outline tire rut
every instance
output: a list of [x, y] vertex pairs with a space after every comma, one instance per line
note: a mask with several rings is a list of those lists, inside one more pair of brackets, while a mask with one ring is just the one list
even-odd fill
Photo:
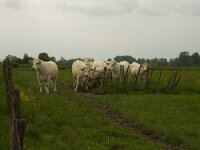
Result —
[[114, 122], [115, 122], [120, 125], [120, 126], [129, 130], [135, 133], [139, 136], [149, 141], [154, 144], [160, 145], [163, 148], [167, 150], [183, 150], [183, 149], [176, 147], [164, 140], [160, 137], [152, 133], [140, 128], [136, 123], [125, 118], [118, 112], [113, 111], [110, 106], [107, 105], [103, 102], [99, 100], [97, 100], [95, 96], [90, 94], [84, 94], [82, 95], [86, 96], [90, 103], [95, 107], [103, 114], [107, 117]]
[[[141, 128], [134, 122], [129, 120], [124, 117], [118, 112], [112, 110], [110, 106], [99, 100], [93, 95], [89, 93], [84, 93], [80, 92], [82, 93], [76, 93], [83, 96], [88, 100], [91, 105], [95, 107], [103, 114], [108, 118], [114, 122], [115, 122], [120, 125], [120, 126], [129, 130], [135, 133], [139, 136], [154, 144], [159, 145], [163, 148], [167, 150], [183, 150], [183, 149], [176, 147], [164, 140], [160, 137], [159, 136], [145, 130]], [[62, 84], [59, 82], [58, 81], [59, 89], [65, 90], [63, 89], [71, 90], [72, 93], [74, 91], [68, 87], [67, 89], [63, 84]]]

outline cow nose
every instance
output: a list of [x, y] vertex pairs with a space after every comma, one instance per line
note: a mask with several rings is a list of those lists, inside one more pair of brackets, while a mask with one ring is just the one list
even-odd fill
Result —
[[89, 77], [87, 73], [86, 76], [87, 77]]
[[35, 70], [34, 66], [33, 68], [32, 66], [32, 70]]

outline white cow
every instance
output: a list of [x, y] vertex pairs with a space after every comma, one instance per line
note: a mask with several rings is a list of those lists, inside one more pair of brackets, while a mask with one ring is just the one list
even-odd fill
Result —
[[[145, 78], [145, 76], [147, 72], [150, 68], [151, 66], [149, 64], [145, 63], [141, 65], [139, 63], [133, 62], [130, 66], [130, 75], [132, 78], [133, 79], [137, 77], [137, 73], [138, 74], [138, 78], [139, 80], [142, 79], [144, 80]], [[140, 72], [139, 70], [140, 67]], [[138, 73], [139, 71], [139, 75]]]
[[124, 74], [125, 74], [127, 70], [129, 65], [131, 65], [126, 61], [122, 61], [118, 63], [117, 61], [113, 60], [109, 61], [106, 63], [109, 65], [109, 69], [111, 69], [112, 73], [112, 78], [115, 80], [119, 80], [121, 78], [121, 74], [120, 67], [123, 66], [124, 66]]
[[93, 63], [94, 63], [94, 59], [92, 58], [83, 58], [82, 61], [88, 66], [92, 67]]
[[[127, 70], [130, 65], [129, 62], [125, 61], [122, 61], [118, 63], [122, 66], [124, 66], [124, 74], [125, 74]], [[128, 69], [128, 71], [127, 74], [129, 71]]]
[[76, 92], [80, 86], [81, 84], [81, 86], [85, 85], [86, 86], [86, 90], [88, 90], [88, 83], [90, 72], [90, 67], [86, 65], [83, 61], [79, 60], [75, 60], [77, 61], [73, 62], [72, 66], [73, 82], [74, 91]]
[[51, 61], [46, 62], [36, 58], [37, 59], [30, 60], [29, 63], [32, 64], [32, 69], [36, 71], [37, 73], [37, 79], [39, 84], [40, 90], [41, 93], [42, 91], [43, 86], [45, 86], [45, 89], [46, 93], [49, 93], [49, 89], [50, 81], [53, 80], [54, 88], [55, 93], [57, 90], [56, 84], [57, 84], [58, 68], [56, 63]]
[[106, 79], [110, 79], [111, 77], [111, 71], [108, 69], [109, 67], [106, 63], [105, 61], [94, 61], [91, 66], [91, 70], [90, 77], [92, 79], [90, 83], [90, 85], [91, 85], [97, 82], [98, 84], [99, 82], [101, 88], [103, 85], [103, 81]]

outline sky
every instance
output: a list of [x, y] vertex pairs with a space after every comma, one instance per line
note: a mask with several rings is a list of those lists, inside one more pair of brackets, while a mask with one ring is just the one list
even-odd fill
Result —
[[113, 58], [118, 55], [130, 55], [136, 58], [173, 58], [178, 57], [179, 53], [183, 51], [187, 51], [191, 54], [195, 52], [200, 53], [200, 0], [0, 0], [0, 60], [3, 60], [8, 54], [23, 58], [24, 52], [33, 57], [38, 57], [38, 53], [46, 52], [50, 56], [54, 56], [58, 61], [62, 56], [66, 59], [81, 57], [92, 57], [97, 60], [106, 60], [109, 58]]

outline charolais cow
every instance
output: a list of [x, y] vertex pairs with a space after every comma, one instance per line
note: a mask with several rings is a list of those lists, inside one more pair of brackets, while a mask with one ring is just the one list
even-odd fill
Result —
[[151, 65], [150, 65], [146, 63], [145, 63], [141, 65], [139, 63], [133, 62], [130, 66], [130, 75], [132, 78], [132, 80], [135, 76], [135, 79], [138, 73], [138, 78], [139, 80], [142, 79], [144, 80], [145, 78], [144, 77], [149, 69], [151, 68]]
[[39, 84], [40, 90], [41, 93], [43, 89], [43, 85], [46, 92], [47, 93], [49, 93], [49, 87], [51, 79], [53, 81], [54, 89], [55, 93], [57, 90], [57, 86], [56, 88], [57, 80], [58, 72], [58, 68], [56, 63], [52, 61], [46, 61], [48, 62], [38, 59], [32, 59], [34, 60], [30, 60], [29, 63], [32, 64], [32, 69], [36, 71], [37, 75], [37, 79]]
[[120, 67], [123, 66], [124, 70], [124, 72], [125, 74], [128, 68], [129, 64], [127, 61], [122, 61], [118, 63], [117, 61], [113, 60], [110, 61], [108, 61], [107, 64], [109, 65], [109, 69], [111, 69], [112, 73], [112, 78], [115, 80], [119, 80], [121, 78], [121, 74]]
[[83, 58], [82, 61], [88, 66], [92, 67], [93, 63], [94, 63], [94, 59], [92, 58]]
[[79, 60], [77, 60], [73, 62], [72, 66], [73, 82], [74, 91], [76, 92], [80, 86], [84, 86], [84, 84], [87, 91], [88, 89], [88, 83], [90, 71], [90, 67], [86, 65], [83, 61]]
[[91, 78], [90, 85], [91, 86], [95, 84], [98, 84], [100, 88], [101, 87], [103, 86], [103, 81], [106, 79], [110, 79], [111, 77], [111, 71], [107, 69], [110, 67], [107, 65], [105, 61], [94, 61], [92, 64], [90, 71], [91, 69], [90, 78]]

